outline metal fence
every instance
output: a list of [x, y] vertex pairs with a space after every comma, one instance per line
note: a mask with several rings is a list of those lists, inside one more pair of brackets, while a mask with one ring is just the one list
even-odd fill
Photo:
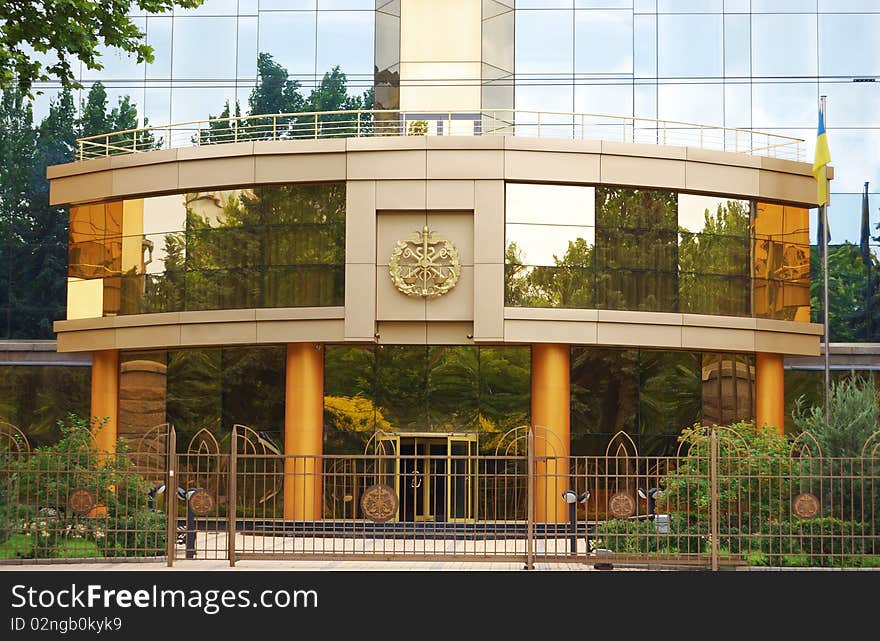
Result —
[[756, 453], [733, 429], [712, 427], [692, 431], [674, 457], [641, 457], [627, 435], [618, 433], [604, 456], [568, 457], [545, 455], [553, 449], [536, 446], [536, 434], [526, 428], [524, 450], [489, 455], [424, 452], [415, 455], [384, 448], [360, 455], [284, 456], [247, 426], [235, 426], [225, 452], [208, 432], [201, 433], [179, 454], [173, 427], [163, 426], [150, 450], [105, 454], [81, 447], [62, 452], [8, 447], [0, 451], [0, 558], [25, 563], [50, 558], [144, 558], [180, 562], [222, 558], [232, 564], [247, 559], [516, 560], [531, 568], [537, 562], [583, 563], [608, 568], [630, 563], [650, 567], [808, 567], [849, 568], [880, 567], [880, 432], [869, 439], [855, 458], [825, 457], [812, 437], [803, 433], [787, 452]]
[[396, 136], [523, 136], [545, 138], [606, 141], [694, 147], [801, 161], [804, 157], [803, 139], [777, 134], [686, 122], [600, 114], [514, 110], [417, 112], [397, 110], [345, 110], [270, 114], [210, 119], [118, 131], [81, 138], [77, 142], [77, 160], [165, 149], [231, 143], [263, 141]]

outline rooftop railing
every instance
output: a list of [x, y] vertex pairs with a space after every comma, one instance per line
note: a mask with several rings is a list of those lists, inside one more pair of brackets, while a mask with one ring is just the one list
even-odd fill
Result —
[[511, 110], [415, 112], [396, 110], [348, 110], [257, 115], [210, 119], [112, 132], [78, 139], [77, 160], [166, 149], [238, 142], [399, 136], [523, 136], [558, 139], [607, 141], [693, 147], [799, 161], [804, 159], [803, 139], [776, 134], [676, 121], [596, 114]]

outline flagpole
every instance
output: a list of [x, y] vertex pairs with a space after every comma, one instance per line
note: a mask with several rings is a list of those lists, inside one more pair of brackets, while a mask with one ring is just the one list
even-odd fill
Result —
[[[830, 199], [827, 182], [827, 173], [823, 172], [820, 180], [826, 180], [826, 202], [821, 205], [819, 213], [821, 217], [823, 232], [821, 236], [823, 272], [823, 313], [824, 335], [824, 379], [825, 401], [825, 416], [826, 428], [830, 426], [830, 339], [829, 306], [828, 249], [828, 235], [827, 204]], [[824, 119], [825, 115], [826, 95], [820, 95], [821, 111]]]

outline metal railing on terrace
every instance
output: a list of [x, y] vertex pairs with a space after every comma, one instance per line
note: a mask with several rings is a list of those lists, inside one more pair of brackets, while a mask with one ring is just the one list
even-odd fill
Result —
[[805, 158], [802, 139], [764, 132], [676, 121], [596, 114], [513, 110], [418, 112], [394, 110], [348, 110], [257, 115], [201, 120], [106, 133], [78, 139], [77, 160], [156, 150], [237, 142], [394, 136], [525, 136], [542, 138], [607, 141], [693, 147], [799, 161]]

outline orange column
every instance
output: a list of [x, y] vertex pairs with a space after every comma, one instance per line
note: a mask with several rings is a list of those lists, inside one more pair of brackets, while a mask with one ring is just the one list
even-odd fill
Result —
[[292, 343], [287, 345], [286, 371], [285, 432], [284, 444], [285, 464], [284, 487], [284, 518], [288, 520], [316, 520], [322, 517], [322, 464], [321, 457], [323, 453], [323, 381], [324, 351], [318, 343]]
[[569, 488], [570, 416], [570, 353], [568, 344], [533, 344], [531, 354], [531, 420], [533, 428], [534, 453], [536, 462], [533, 502], [534, 520], [541, 522], [565, 522], [568, 518], [568, 508], [561, 496], [563, 491]]
[[783, 355], [772, 353], [757, 353], [756, 358], [756, 426], [761, 427], [766, 425], [774, 427], [782, 434], [784, 430], [784, 380]]
[[101, 350], [93, 353], [91, 380], [91, 407], [90, 411], [94, 436], [97, 450], [105, 452], [115, 452], [117, 439], [119, 375], [119, 350]]

